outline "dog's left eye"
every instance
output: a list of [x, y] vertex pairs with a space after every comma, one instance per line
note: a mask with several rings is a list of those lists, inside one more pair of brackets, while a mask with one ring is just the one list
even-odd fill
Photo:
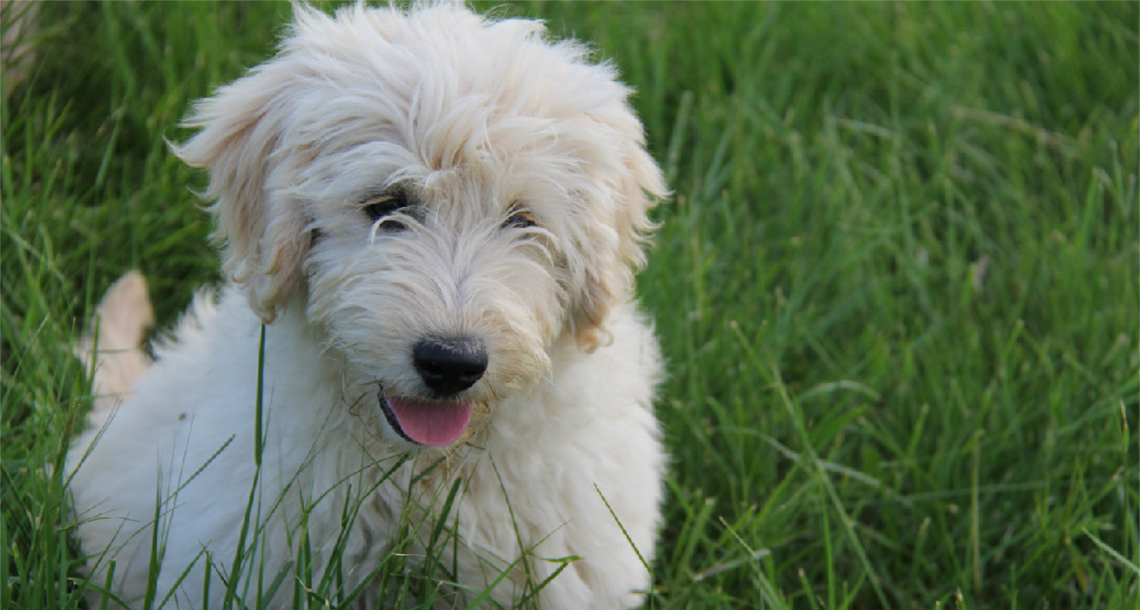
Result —
[[[378, 195], [370, 197], [363, 202], [363, 209], [373, 223], [378, 222], [409, 205], [405, 196], [401, 193], [391, 193]], [[396, 221], [382, 224], [383, 228], [395, 230], [404, 228], [403, 224]]]
[[531, 213], [525, 210], [515, 209], [510, 214], [501, 226], [505, 229], [508, 228], [527, 228], [536, 227], [537, 223]]

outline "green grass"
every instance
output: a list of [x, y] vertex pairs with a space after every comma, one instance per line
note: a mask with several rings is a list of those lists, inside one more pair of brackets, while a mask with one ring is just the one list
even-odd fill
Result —
[[[663, 226], [639, 288], [671, 364], [659, 406], [673, 460], [667, 486], [667, 520], [656, 561], [652, 608], [1137, 608], [1140, 588], [1140, 264], [1138, 3], [981, 4], [538, 3], [496, 8], [501, 13], [544, 17], [555, 34], [590, 38], [639, 91], [635, 102], [676, 195], [656, 213]], [[42, 466], [58, 462], [88, 403], [85, 374], [65, 348], [110, 282], [131, 267], [147, 272], [160, 319], [169, 321], [189, 302], [191, 287], [219, 276], [207, 241], [208, 221], [191, 192], [204, 178], [177, 163], [162, 140], [186, 137], [176, 124], [190, 102], [268, 56], [289, 9], [286, 4], [48, 3], [40, 8], [39, 61], [24, 84], [3, 87], [2, 234], [2, 523], [0, 608], [74, 608], [82, 586], [59, 474], [48, 475]]]

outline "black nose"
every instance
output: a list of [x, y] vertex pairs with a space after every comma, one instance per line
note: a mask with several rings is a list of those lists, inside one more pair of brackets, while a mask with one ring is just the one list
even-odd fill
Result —
[[482, 341], [464, 338], [454, 339], [444, 339], [432, 338], [422, 340], [413, 347], [413, 364], [426, 386], [436, 393], [446, 396], [456, 394], [474, 385], [482, 376], [487, 368], [488, 358]]

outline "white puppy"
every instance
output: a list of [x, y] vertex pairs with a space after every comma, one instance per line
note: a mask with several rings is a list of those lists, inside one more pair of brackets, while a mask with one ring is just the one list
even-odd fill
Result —
[[407, 578], [418, 601], [448, 608], [476, 601], [575, 609], [635, 607], [651, 585], [648, 569], [659, 524], [664, 458], [651, 405], [662, 365], [651, 327], [638, 313], [632, 296], [633, 270], [643, 264], [649, 209], [665, 192], [660, 171], [644, 149], [643, 131], [612, 68], [591, 63], [578, 43], [545, 41], [541, 24], [525, 20], [489, 21], [455, 5], [373, 10], [359, 5], [328, 15], [300, 6], [279, 55], [199, 104], [187, 123], [201, 130], [175, 152], [191, 166], [206, 168], [228, 284], [216, 295], [203, 294], [150, 361], [139, 346], [151, 312], [142, 276], [129, 275], [112, 289], [100, 307], [95, 362], [96, 399], [88, 430], [74, 441], [68, 461], [80, 539], [95, 585], [104, 584], [126, 605], [169, 598], [180, 607], [219, 607], [228, 595], [249, 606], [287, 607], [298, 595], [371, 606], [391, 594], [394, 574]]

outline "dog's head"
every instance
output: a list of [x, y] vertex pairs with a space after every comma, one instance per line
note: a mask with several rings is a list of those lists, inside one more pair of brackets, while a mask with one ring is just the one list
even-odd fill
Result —
[[627, 104], [629, 90], [617, 81], [612, 67], [591, 63], [585, 50], [574, 42], [545, 42], [540, 23], [523, 20], [489, 21], [456, 6], [427, 6], [406, 12], [355, 5], [330, 16], [302, 6], [278, 56], [198, 104], [187, 124], [201, 130], [175, 152], [190, 165], [208, 168], [224, 270], [247, 291], [251, 308], [269, 323], [283, 306], [303, 305], [309, 321], [346, 363], [349, 375], [381, 387], [380, 405], [397, 433], [420, 444], [451, 444], [465, 425], [471, 403], [485, 404], [534, 384], [549, 372], [548, 348], [560, 337], [572, 335], [587, 352], [605, 344], [607, 311], [629, 295], [651, 225], [646, 211], [666, 192], [659, 169], [644, 149], [643, 129]]

